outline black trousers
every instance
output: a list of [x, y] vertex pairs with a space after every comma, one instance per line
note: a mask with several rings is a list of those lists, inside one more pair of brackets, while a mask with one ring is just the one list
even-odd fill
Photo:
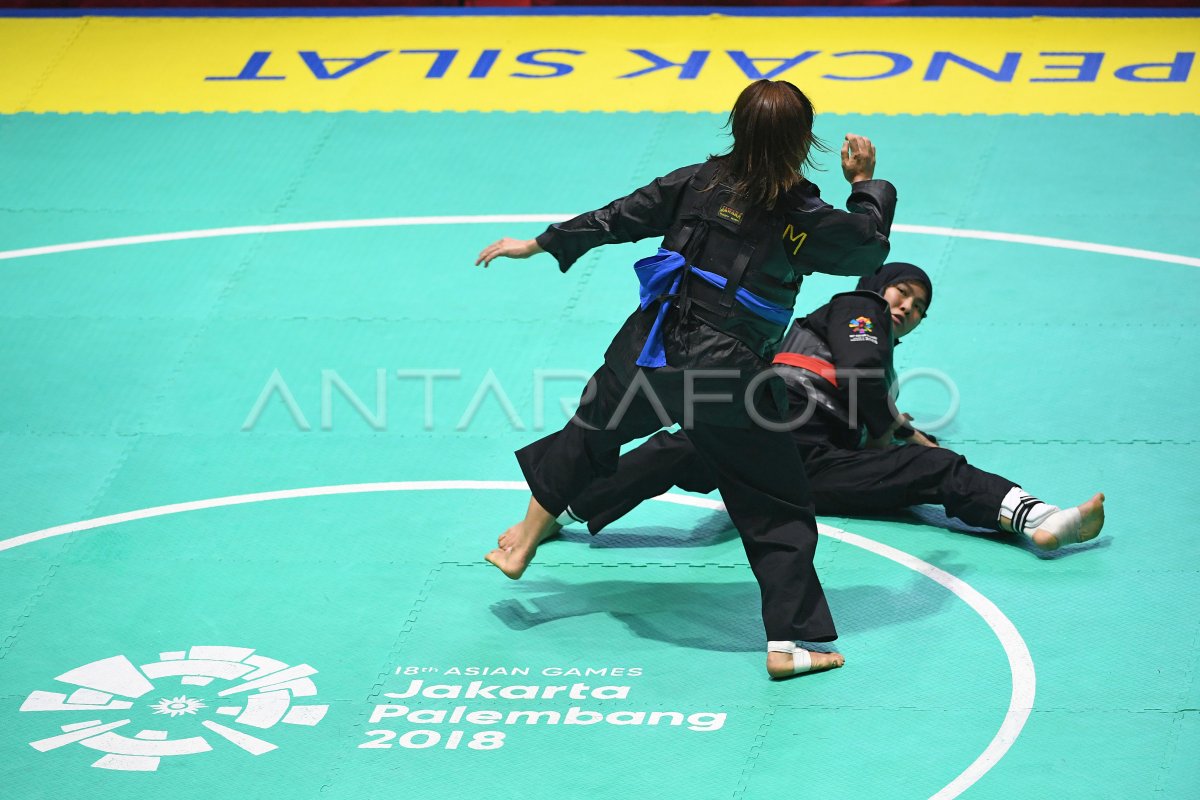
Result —
[[[694, 420], [689, 432], [689, 449], [723, 500], [741, 539], [761, 592], [762, 616], [768, 640], [832, 641], [837, 632], [813, 564], [817, 539], [816, 522], [799, 452], [787, 432], [772, 432], [758, 426], [732, 427]], [[574, 507], [589, 486], [608, 476], [620, 480], [617, 468], [621, 444], [657, 431], [679, 414], [680, 398], [672, 396], [668, 385], [657, 408], [642, 391], [629, 398], [628, 387], [606, 366], [595, 374], [595, 394], [563, 429], [516, 452], [517, 458], [535, 499], [550, 513], [558, 515], [570, 504]]]
[[[947, 514], [976, 527], [996, 528], [1001, 501], [1016, 483], [969, 465], [964, 457], [948, 449], [909, 445], [877, 450], [849, 450], [803, 442], [792, 443], [805, 467], [799, 479], [808, 485], [817, 513], [837, 515], [888, 512], [920, 503], [944, 505]], [[620, 459], [616, 474], [593, 483], [571, 503], [572, 512], [588, 521], [589, 531], [597, 533], [644, 501], [676, 486], [692, 492], [709, 493], [716, 485], [704, 459], [699, 456], [688, 435], [662, 431]]]

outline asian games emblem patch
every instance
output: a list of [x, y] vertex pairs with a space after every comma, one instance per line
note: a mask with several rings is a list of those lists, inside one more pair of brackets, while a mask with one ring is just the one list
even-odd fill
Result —
[[862, 316], [850, 321], [849, 326], [852, 332], [856, 334], [868, 334], [873, 332], [873, 322], [867, 317]]
[[860, 342], [865, 341], [874, 344], [878, 344], [878, 339], [873, 335], [873, 321], [869, 318], [864, 316], [860, 316], [847, 323], [850, 330], [849, 340], [853, 342]]

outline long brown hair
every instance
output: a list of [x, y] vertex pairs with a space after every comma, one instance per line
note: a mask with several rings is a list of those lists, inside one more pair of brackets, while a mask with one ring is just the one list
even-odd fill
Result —
[[789, 82], [762, 79], [751, 83], [739, 95], [727, 121], [734, 140], [728, 153], [712, 157], [720, 160], [719, 178], [733, 185], [735, 191], [747, 197], [752, 204], [772, 209], [781, 195], [797, 183], [804, 167], [816, 167], [810, 156], [813, 149], [829, 153], [829, 148], [813, 134], [814, 108], [808, 97], [798, 88]]

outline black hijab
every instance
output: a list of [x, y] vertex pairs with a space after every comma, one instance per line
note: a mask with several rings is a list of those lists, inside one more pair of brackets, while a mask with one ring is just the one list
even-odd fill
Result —
[[882, 295], [887, 287], [906, 281], [914, 281], [923, 284], [929, 296], [927, 306], [931, 305], [933, 292], [932, 282], [926, 272], [916, 265], [903, 262], [890, 262], [882, 266], [874, 274], [861, 278], [856, 287], [857, 290], [867, 290]]

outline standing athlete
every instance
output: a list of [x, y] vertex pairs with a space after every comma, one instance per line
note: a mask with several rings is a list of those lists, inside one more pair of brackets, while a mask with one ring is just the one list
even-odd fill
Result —
[[534, 240], [502, 239], [484, 249], [476, 262], [486, 266], [497, 257], [523, 258], [544, 251], [553, 255], [564, 272], [590, 248], [663, 236], [659, 254], [636, 263], [642, 301], [615, 336], [573, 416], [563, 429], [516, 452], [532, 495], [525, 518], [508, 529], [486, 558], [512, 579], [520, 578], [557, 518], [592, 481], [615, 472], [621, 445], [678, 422], [707, 466], [739, 533], [762, 594], [762, 614], [768, 642], [767, 671], [773, 677], [843, 665], [841, 654], [810, 652], [795, 646], [796, 641], [828, 642], [838, 635], [812, 562], [818, 537], [802, 461], [788, 433], [771, 428], [783, 422], [787, 406], [783, 383], [768, 367], [788, 323], [803, 276], [815, 272], [862, 276], [878, 270], [890, 249], [888, 238], [895, 205], [894, 186], [874, 178], [875, 148], [867, 138], [848, 133], [842, 148], [842, 168], [851, 189], [845, 212], [828, 205], [802, 173], [814, 145], [812, 104], [798, 88], [784, 81], [758, 80], [744, 89], [729, 116], [734, 144], [728, 153], [674, 171], [600, 209], [550, 227]]

